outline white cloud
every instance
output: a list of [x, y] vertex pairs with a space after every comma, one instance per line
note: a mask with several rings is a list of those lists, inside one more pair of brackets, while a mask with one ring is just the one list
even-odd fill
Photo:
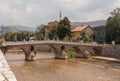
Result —
[[1, 13], [3, 11], [9, 11], [10, 9], [8, 5], [8, 4], [0, 2], [0, 9]]
[[84, 15], [83, 15], [85, 19], [83, 20], [86, 21], [97, 20], [106, 19], [106, 15], [104, 14], [105, 13], [100, 10], [96, 10], [96, 11], [88, 13], [84, 13]]
[[12, 24], [17, 24], [30, 25], [34, 26], [39, 24], [46, 23], [52, 20], [58, 20], [59, 18], [59, 12], [61, 9], [62, 13], [62, 18], [63, 16], [67, 16], [69, 17], [71, 21], [89, 21], [101, 19], [106, 19], [109, 15], [110, 12], [117, 7], [120, 7], [120, 0], [86, 0], [0, 0], [0, 19], [1, 17], [0, 23], [7, 24], [7, 25]]
[[27, 13], [31, 13], [33, 10], [33, 5], [27, 5], [26, 10]]
[[118, 1], [115, 5], [115, 7], [120, 7], [120, 0], [118, 0]]
[[67, 8], [73, 9], [77, 9], [82, 8], [88, 5], [89, 3], [85, 0], [61, 0], [62, 4], [65, 4], [63, 6]]

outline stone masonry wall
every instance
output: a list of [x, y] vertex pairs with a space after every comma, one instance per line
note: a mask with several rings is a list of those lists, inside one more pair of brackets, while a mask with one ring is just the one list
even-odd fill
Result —
[[13, 73], [10, 68], [5, 58], [4, 57], [2, 52], [1, 51], [0, 49], [0, 81], [17, 81], [14, 74]]
[[120, 58], [120, 45], [103, 45], [102, 55], [105, 56], [111, 57], [115, 57]]

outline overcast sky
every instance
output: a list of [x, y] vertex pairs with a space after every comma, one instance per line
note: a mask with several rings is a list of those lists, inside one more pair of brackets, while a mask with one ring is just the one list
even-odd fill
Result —
[[32, 26], [36, 26], [40, 24], [45, 24], [49, 22], [49, 21], [58, 20], [59, 20], [59, 13], [61, 10], [62, 14], [62, 17], [66, 16], [72, 21], [82, 22], [85, 21], [90, 21], [97, 20], [106, 19], [110, 16], [110, 12], [117, 7], [120, 7], [120, 0], [0, 0], [0, 24], [9, 25], [23, 25]]

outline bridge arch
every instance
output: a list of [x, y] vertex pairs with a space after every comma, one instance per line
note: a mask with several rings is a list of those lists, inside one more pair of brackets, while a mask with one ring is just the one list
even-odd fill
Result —
[[83, 57], [90, 57], [91, 55], [95, 55], [95, 51], [94, 51], [93, 47], [89, 46], [80, 46], [81, 52], [83, 55]]
[[[17, 51], [15, 52], [17, 53], [21, 52], [24, 53], [24, 50], [20, 47], [4, 47], [6, 48], [1, 48], [1, 49], [3, 53], [4, 54], [5, 54], [9, 51], [13, 52]], [[15, 51], [12, 51], [13, 50]]]
[[[47, 44], [41, 44], [39, 45], [35, 45], [34, 47], [34, 51], [39, 52], [40, 51], [49, 51], [50, 53], [50, 51], [54, 53], [55, 54], [55, 58], [59, 58], [60, 56], [61, 50], [60, 46], [61, 48], [61, 45]], [[50, 49], [51, 50], [48, 49], [49, 47]], [[47, 49], [48, 50], [46, 50], [46, 49]]]
[[79, 54], [81, 54], [81, 49], [79, 47], [75, 46], [68, 45], [70, 46], [66, 46], [65, 51], [71, 51], [76, 53], [76, 57], [79, 57]]
[[47, 47], [48, 47], [52, 48], [55, 53], [59, 52], [58, 51], [57, 47], [53, 46], [55, 45], [42, 44], [40, 45], [36, 45], [35, 44], [34, 49], [37, 53], [37, 51], [45, 50], [45, 46], [46, 47], [46, 51], [47, 51]]

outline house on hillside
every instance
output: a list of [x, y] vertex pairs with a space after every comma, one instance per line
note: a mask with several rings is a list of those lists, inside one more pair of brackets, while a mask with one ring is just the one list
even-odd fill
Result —
[[50, 31], [51, 31], [53, 27], [57, 26], [59, 22], [55, 20], [56, 21], [49, 22], [46, 27], [45, 30], [45, 38], [43, 39], [48, 40], [49, 39], [48, 35]]
[[72, 31], [71, 29], [72, 36], [74, 41], [79, 41], [88, 42], [92, 42], [93, 40], [93, 30], [91, 26], [87, 25], [82, 25], [75, 27]]
[[93, 28], [95, 40], [95, 42], [100, 43], [98, 44], [105, 43], [105, 26], [98, 26]]

